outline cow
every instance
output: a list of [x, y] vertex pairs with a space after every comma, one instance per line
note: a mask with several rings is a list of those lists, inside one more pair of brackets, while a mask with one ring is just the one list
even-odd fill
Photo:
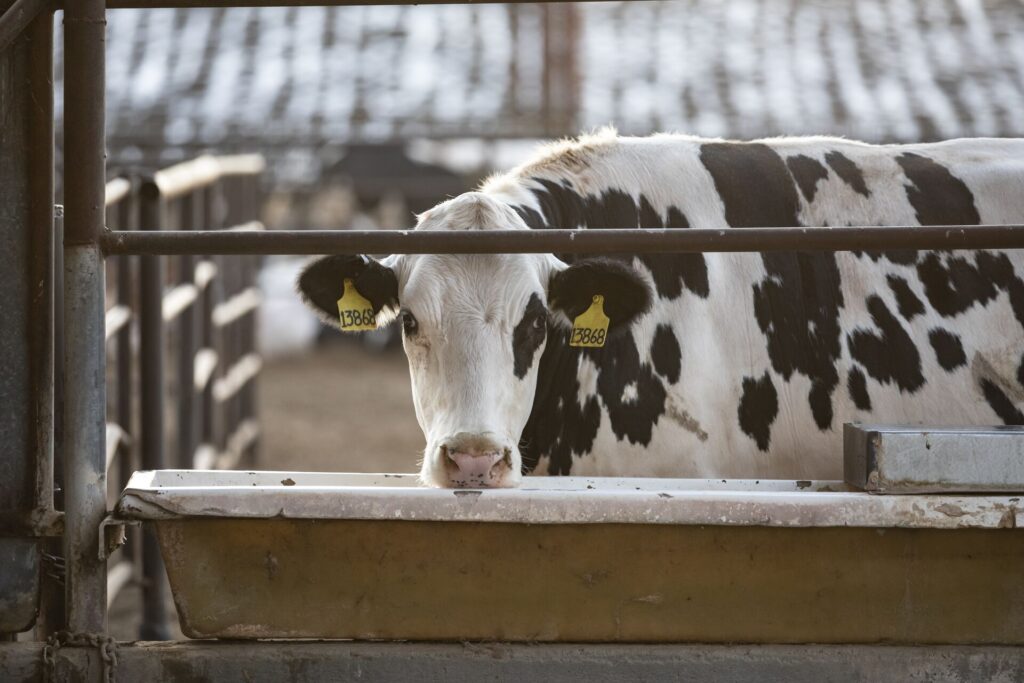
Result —
[[[1024, 259], [1018, 251], [866, 251], [656, 254], [597, 259], [547, 254], [462, 255], [330, 256], [311, 261], [297, 280], [299, 294], [327, 322], [336, 325], [346, 278], [372, 306], [375, 325], [401, 320], [416, 414], [426, 440], [420, 480], [435, 487], [515, 487], [526, 472], [551, 475], [827, 479], [842, 478], [841, 426], [852, 421], [936, 425], [1023, 424], [1024, 418]], [[633, 228], [727, 228], [870, 225], [876, 226], [1024, 224], [1024, 139], [962, 139], [936, 143], [881, 146], [828, 137], [776, 138], [745, 142], [667, 134], [630, 138], [603, 131], [543, 147], [533, 159], [419, 215], [416, 229], [458, 231]], [[581, 348], [568, 345], [571, 322], [594, 304], [600, 294], [609, 325], [604, 347]]]

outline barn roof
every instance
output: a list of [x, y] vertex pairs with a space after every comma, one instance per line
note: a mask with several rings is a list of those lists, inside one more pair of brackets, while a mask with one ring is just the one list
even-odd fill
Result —
[[1024, 11], [1018, 0], [728, 0], [584, 3], [577, 6], [485, 5], [129, 10], [108, 13], [108, 136], [112, 147], [218, 147], [230, 140], [237, 146], [316, 147], [331, 143], [395, 141], [426, 137], [538, 138], [565, 134], [609, 123], [630, 134], [663, 130], [742, 137], [806, 133], [840, 134], [872, 141], [904, 141], [971, 135], [1024, 135]]

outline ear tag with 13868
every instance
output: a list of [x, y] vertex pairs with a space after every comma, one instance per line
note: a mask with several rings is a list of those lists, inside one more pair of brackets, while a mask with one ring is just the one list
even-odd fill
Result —
[[343, 296], [337, 301], [339, 313], [340, 326], [343, 331], [353, 332], [360, 331], [368, 331], [376, 329], [376, 319], [371, 303], [357, 291], [352, 278], [344, 278]]
[[610, 319], [605, 315], [603, 307], [604, 297], [600, 295], [594, 295], [591, 306], [585, 311], [575, 318], [569, 342], [570, 346], [576, 347], [599, 348], [604, 346]]

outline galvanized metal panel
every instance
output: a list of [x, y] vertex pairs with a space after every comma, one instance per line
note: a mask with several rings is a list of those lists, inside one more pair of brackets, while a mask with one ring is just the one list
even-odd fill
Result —
[[204, 518], [155, 522], [184, 634], [191, 637], [553, 641], [569, 642], [932, 643], [1024, 643], [1024, 531], [808, 528], [610, 524], [501, 524], [497, 523]]
[[7, 538], [0, 538], [0, 633], [8, 632], [15, 633], [26, 630], [32, 626], [35, 620], [38, 607], [39, 593], [40, 546], [37, 539]]
[[[526, 681], [539, 683], [693, 681], [781, 683], [820, 683], [824, 681], [869, 681], [876, 683], [1011, 683], [1024, 679], [1024, 647], [794, 646], [704, 645], [553, 645], [492, 643], [488, 644], [292, 643], [143, 642], [119, 644], [115, 682], [158, 681], [169, 683], [203, 680], [224, 683], [353, 681], [391, 683], [395, 681], [443, 681], [447, 683], [475, 683], [479, 681]], [[42, 677], [41, 643], [0, 643], [0, 678], [6, 681], [36, 681]], [[96, 649], [66, 648], [57, 652], [58, 672], [76, 671], [76, 680], [99, 680], [101, 668]]]
[[434, 489], [418, 486], [416, 475], [271, 472], [164, 471], [135, 473], [118, 504], [117, 515], [132, 519], [168, 519], [198, 517], [401, 520], [451, 522], [514, 522], [532, 524], [598, 524], [772, 526], [776, 527], [997, 528], [1024, 526], [1024, 507], [1019, 496], [955, 496], [881, 497], [853, 491], [840, 482], [776, 480], [719, 480], [528, 477], [520, 489], [468, 490]]
[[1024, 493], [1024, 427], [1016, 426], [996, 427], [938, 427], [848, 424], [844, 430], [844, 476], [848, 484], [875, 493], [905, 494], [910, 493], [942, 493], [961, 492]]

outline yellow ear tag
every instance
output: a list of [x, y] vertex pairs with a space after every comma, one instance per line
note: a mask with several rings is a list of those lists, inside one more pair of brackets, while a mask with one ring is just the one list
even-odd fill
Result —
[[358, 292], [351, 278], [345, 278], [343, 296], [337, 301], [341, 330], [348, 332], [367, 331], [376, 329], [376, 320], [371, 303]]
[[575, 318], [569, 343], [573, 347], [599, 348], [604, 346], [610, 319], [605, 315], [603, 307], [604, 297], [600, 295], [594, 295], [591, 306], [585, 311]]

